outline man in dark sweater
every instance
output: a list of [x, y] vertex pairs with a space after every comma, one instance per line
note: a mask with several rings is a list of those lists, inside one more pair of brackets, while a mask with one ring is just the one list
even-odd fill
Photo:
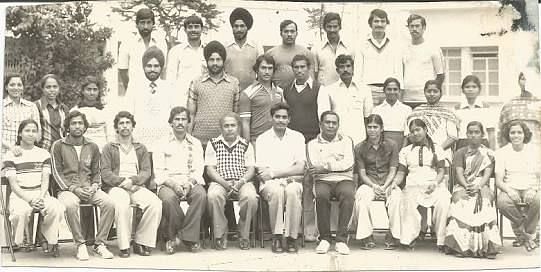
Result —
[[310, 74], [312, 64], [309, 58], [303, 54], [299, 54], [294, 56], [291, 63], [296, 78], [284, 90], [284, 97], [287, 103], [290, 107], [290, 120], [289, 128], [299, 131], [304, 135], [306, 143], [315, 138], [319, 132], [319, 115], [323, 112], [330, 109], [330, 101], [328, 93], [324, 90], [320, 90], [320, 83], [312, 78]]

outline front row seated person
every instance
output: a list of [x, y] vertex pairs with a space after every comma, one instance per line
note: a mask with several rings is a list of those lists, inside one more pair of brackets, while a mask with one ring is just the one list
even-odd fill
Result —
[[57, 197], [66, 209], [66, 220], [74, 240], [78, 247], [76, 257], [80, 260], [88, 260], [88, 253], [85, 240], [81, 232], [80, 209], [80, 203], [96, 204], [100, 210], [98, 229], [95, 240], [94, 250], [97, 254], [106, 259], [113, 259], [113, 254], [107, 249], [105, 242], [115, 217], [114, 203], [111, 197], [100, 189], [100, 154], [98, 146], [84, 137], [85, 132], [89, 125], [85, 115], [78, 111], [70, 111], [64, 122], [64, 129], [69, 134], [66, 138], [55, 141], [51, 147], [52, 171], [55, 180], [60, 190]]
[[338, 229], [337, 229], [335, 250], [339, 253], [345, 255], [349, 254], [349, 248], [346, 243], [348, 234], [348, 226], [353, 209], [355, 197], [355, 192], [356, 186], [353, 180], [354, 156], [353, 140], [349, 137], [338, 133], [340, 122], [338, 114], [332, 111], [326, 111], [321, 114], [320, 121], [320, 134], [308, 143], [306, 157], [308, 173], [313, 176], [315, 189], [317, 224], [320, 235], [320, 242], [316, 248], [316, 252], [320, 254], [326, 254], [330, 248], [331, 234], [330, 225], [331, 197], [335, 196], [339, 203]]
[[[190, 117], [189, 111], [184, 107], [173, 107], [170, 112], [168, 122], [171, 128], [170, 135], [160, 140], [157, 145], [157, 149], [153, 154], [153, 158], [155, 173], [155, 180], [158, 187], [158, 196], [162, 202], [162, 216], [159, 228], [159, 239], [165, 241], [165, 249], [167, 254], [174, 254], [176, 247], [182, 243], [192, 252], [200, 251], [200, 232], [201, 218], [206, 208], [207, 201], [203, 177], [204, 166], [203, 151], [201, 143], [198, 139], [187, 133]], [[180, 205], [181, 200], [187, 200], [189, 207], [185, 215]]]
[[396, 249], [399, 244], [397, 240], [400, 238], [400, 190], [392, 182], [396, 174], [398, 163], [399, 150], [397, 145], [391, 137], [385, 137], [383, 120], [380, 115], [372, 114], [368, 116], [366, 124], [367, 139], [355, 146], [355, 159], [356, 165], [362, 184], [355, 194], [355, 205], [352, 217], [350, 228], [356, 231], [356, 239], [361, 239], [361, 248], [366, 249], [372, 249], [376, 247], [373, 235], [373, 229], [372, 218], [377, 215], [371, 213], [370, 206], [374, 200], [384, 200], [389, 219], [389, 230], [386, 235], [385, 240], [385, 249], [390, 250]]
[[212, 226], [212, 230], [215, 240], [215, 249], [224, 251], [227, 247], [227, 242], [228, 222], [224, 212], [226, 203], [229, 199], [238, 199], [240, 211], [240, 217], [238, 227], [240, 240], [239, 245], [240, 249], [245, 250], [250, 249], [249, 236], [250, 226], [253, 218], [256, 214], [258, 207], [258, 196], [253, 181], [255, 170], [255, 164], [254, 151], [252, 145], [243, 138], [239, 136], [239, 132], [241, 123], [240, 116], [235, 113], [231, 112], [225, 114], [220, 120], [221, 135], [210, 140], [205, 152], [205, 162], [207, 174], [211, 181], [208, 191], [208, 211], [211, 218]]
[[12, 151], [8, 151], [4, 159], [5, 175], [9, 181], [9, 185], [12, 191], [9, 197], [9, 208], [10, 220], [14, 230], [14, 241], [15, 245], [19, 245], [23, 242], [25, 226], [27, 226], [33, 210], [39, 211], [43, 218], [41, 225], [41, 232], [46, 240], [42, 245], [44, 252], [51, 252], [54, 257], [59, 257], [58, 242], [58, 235], [61, 221], [64, 214], [64, 208], [60, 202], [55, 198], [51, 197], [48, 192], [51, 167], [50, 153], [43, 149], [36, 146], [39, 124], [34, 119], [26, 119], [21, 122], [18, 128], [17, 138], [15, 144], [21, 151], [19, 156], [15, 156]]
[[[272, 252], [279, 253], [286, 251], [295, 254], [298, 250], [297, 241], [302, 213], [302, 198], [303, 187], [302, 183], [305, 166], [305, 138], [301, 133], [288, 128], [290, 120], [290, 107], [284, 103], [277, 103], [271, 107], [270, 112], [272, 119], [272, 127], [257, 138], [256, 145], [256, 151], [258, 178], [260, 182], [260, 194], [269, 204], [269, 219], [273, 235], [272, 242]], [[281, 245], [285, 228], [286, 245]]]
[[421, 221], [422, 217], [418, 209], [419, 207], [423, 207], [427, 208], [434, 207], [432, 218], [434, 229], [437, 236], [437, 246], [440, 251], [444, 249], [445, 230], [451, 195], [448, 190], [444, 181], [443, 183], [445, 163], [443, 149], [432, 141], [431, 137], [427, 133], [427, 126], [425, 122], [420, 119], [413, 119], [408, 126], [411, 134], [410, 138], [413, 143], [402, 148], [399, 154], [399, 163], [398, 172], [393, 182], [397, 185], [400, 185], [406, 175], [406, 183], [402, 191], [400, 202], [400, 243], [413, 250], [421, 230]]
[[144, 213], [135, 231], [134, 252], [142, 256], [149, 256], [152, 248], [156, 247], [156, 235], [162, 215], [162, 201], [146, 187], [151, 175], [150, 155], [145, 146], [134, 139], [132, 135], [136, 122], [133, 115], [126, 111], [121, 111], [114, 118], [114, 128], [117, 134], [116, 140], [108, 143], [103, 148], [101, 158], [101, 172], [103, 184], [103, 190], [108, 193], [115, 205], [115, 221], [118, 245], [120, 251], [119, 256], [125, 258], [130, 256], [130, 244], [132, 229], [132, 209], [130, 203], [136, 205]]

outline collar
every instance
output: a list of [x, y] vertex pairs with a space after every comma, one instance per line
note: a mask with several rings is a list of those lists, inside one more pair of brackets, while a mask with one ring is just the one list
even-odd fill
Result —
[[397, 100], [394, 105], [390, 105], [386, 100], [385, 98], [382, 103], [380, 105], [383, 107], [389, 107], [393, 108], [395, 107], [402, 106], [400, 105], [404, 103], [400, 102], [400, 100]]
[[335, 137], [330, 141], [327, 141], [327, 140], [323, 138], [321, 133], [319, 133], [317, 137], [318, 141], [318, 143], [332, 143], [341, 141], [344, 137], [339, 133], [337, 133]]
[[[113, 140], [112, 142], [111, 140], [111, 144], [115, 145], [116, 146], [120, 145], [120, 143], [118, 134], [116, 134]], [[142, 144], [134, 138], [132, 134], [132, 139], [131, 143], [136, 147]]]
[[[193, 136], [189, 135], [191, 134], [186, 133], [186, 135], [184, 141], [191, 145], [195, 144], [194, 143]], [[173, 132], [170, 132], [168, 140], [171, 142], [178, 141]]]
[[[6, 98], [4, 98], [4, 106], [8, 105], [9, 104], [16, 103], [8, 96], [10, 95], [6, 96]], [[26, 106], [28, 106], [32, 104], [33, 103], [23, 98], [21, 98], [20, 101], [20, 103]]]
[[[61, 139], [62, 142], [68, 145], [75, 146], [75, 144], [72, 140], [72, 137], [68, 134], [69, 135]], [[87, 138], [83, 136], [82, 145], [80, 146], [83, 146], [91, 143], [91, 142], [87, 140]]]
[[[42, 108], [45, 108], [46, 109], [48, 105], [50, 105], [48, 101], [45, 97], [43, 97], [39, 100], [41, 101]], [[51, 105], [52, 108], [56, 110], [56, 109], [60, 108], [63, 104], [57, 99], [56, 100], [57, 104], [56, 107], [55, 107]]]
[[[465, 96], [462, 96], [460, 105], [460, 109], [469, 109], [470, 107], [470, 106]], [[473, 106], [475, 108], [482, 108], [484, 107], [482, 99], [480, 96], [478, 96]]]
[[[218, 81], [218, 83], [224, 80], [230, 83], [232, 80], [230, 76], [224, 71], [222, 76]], [[203, 82], [208, 80], [212, 80], [210, 75], [209, 73], [205, 73], [203, 76]]]
[[[136, 38], [137, 43], [138, 42], [142, 42], [143, 40], [143, 39], [139, 32], [137, 31], [135, 31], [133, 32]], [[150, 42], [157, 43], [157, 41], [153, 35], [152, 34], [151, 32], [150, 36], [151, 34], [150, 38]]]
[[[353, 87], [351, 86], [357, 87], [357, 82], [356, 84], [355, 75], [352, 79], [350, 86], [350, 87], [347, 88]], [[343, 79], [339, 78], [338, 83], [340, 87], [342, 87], [340, 86], [346, 87], [346, 84], [341, 80]]]
[[412, 144], [412, 148], [413, 148], [417, 146], [421, 147], [422, 146], [428, 147], [428, 139], [424, 139], [426, 140], [421, 143], [414, 143]]
[[230, 148], [236, 146], [240, 141], [241, 143], [242, 139], [240, 136], [237, 136], [237, 137], [233, 143], [234, 144], [229, 145], [227, 141], [225, 139], [222, 134], [219, 134], [221, 135], [216, 138], [218, 142], [219, 141], [223, 142], [226, 146], [228, 146]]
[[[249, 39], [247, 39], [243, 45], [243, 47], [248, 45], [249, 46], [255, 48], [257, 47], [255, 42], [253, 40]], [[240, 48], [243, 48], [239, 46], [234, 39], [227, 43], [227, 47], [230, 47], [235, 45]]]
[[373, 36], [371, 32], [370, 32], [367, 39], [373, 46], [381, 50], [382, 49], [390, 42], [390, 40], [386, 34], [381, 43], [376, 40]]
[[[280, 139], [280, 137], [275, 133], [277, 132], [275, 132], [273, 127], [271, 127], [270, 130], [272, 130], [272, 137], [276, 139]], [[283, 138], [282, 139], [287, 137], [289, 134], [290, 129], [286, 127]]]
[[190, 48], [204, 48], [205, 46], [205, 42], [204, 44], [203, 40], [200, 40], [200, 46], [198, 47], [192, 47], [188, 41], [187, 41], [180, 43], [180, 44], [183, 49]]
[[297, 85], [300, 86], [305, 86], [305, 85], [311, 88], [312, 88], [313, 84], [313, 80], [311, 76], [308, 76], [310, 77], [306, 80], [305, 84], [301, 85], [298, 85], [296, 79], [293, 81], [293, 83], [296, 87]]
[[[327, 37], [325, 40], [325, 41], [321, 47], [322, 49], [326, 47], [327, 46], [331, 46], [331, 44]], [[337, 44], [337, 46], [341, 45], [345, 47], [347, 47], [344, 43], [342, 39], [343, 38], [340, 38]]]

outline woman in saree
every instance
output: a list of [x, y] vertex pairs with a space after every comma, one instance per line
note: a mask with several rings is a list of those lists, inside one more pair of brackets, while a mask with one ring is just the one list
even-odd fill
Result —
[[482, 144], [484, 136], [484, 127], [479, 121], [472, 121], [467, 126], [468, 145], [459, 149], [454, 155], [453, 164], [456, 175], [450, 209], [445, 241], [446, 251], [459, 257], [485, 257], [491, 259], [495, 258], [502, 245], [497, 224], [497, 217], [493, 194], [488, 183], [493, 171], [494, 161], [494, 152]]

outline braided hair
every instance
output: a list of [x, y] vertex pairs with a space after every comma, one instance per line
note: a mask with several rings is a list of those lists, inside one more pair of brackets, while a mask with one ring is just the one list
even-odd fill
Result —
[[[432, 153], [433, 157], [431, 164], [431, 167], [434, 168], [436, 167], [438, 160], [437, 155], [435, 151], [435, 146], [433, 141], [431, 137], [427, 134], [426, 133], [426, 138], [428, 142], [428, 146]], [[423, 120], [419, 119], [415, 119], [410, 122], [409, 128], [410, 132], [414, 126], [420, 127], [424, 130], [427, 131], [427, 126], [425, 122]], [[414, 146], [415, 145], [412, 145], [411, 150], [413, 150]]]

